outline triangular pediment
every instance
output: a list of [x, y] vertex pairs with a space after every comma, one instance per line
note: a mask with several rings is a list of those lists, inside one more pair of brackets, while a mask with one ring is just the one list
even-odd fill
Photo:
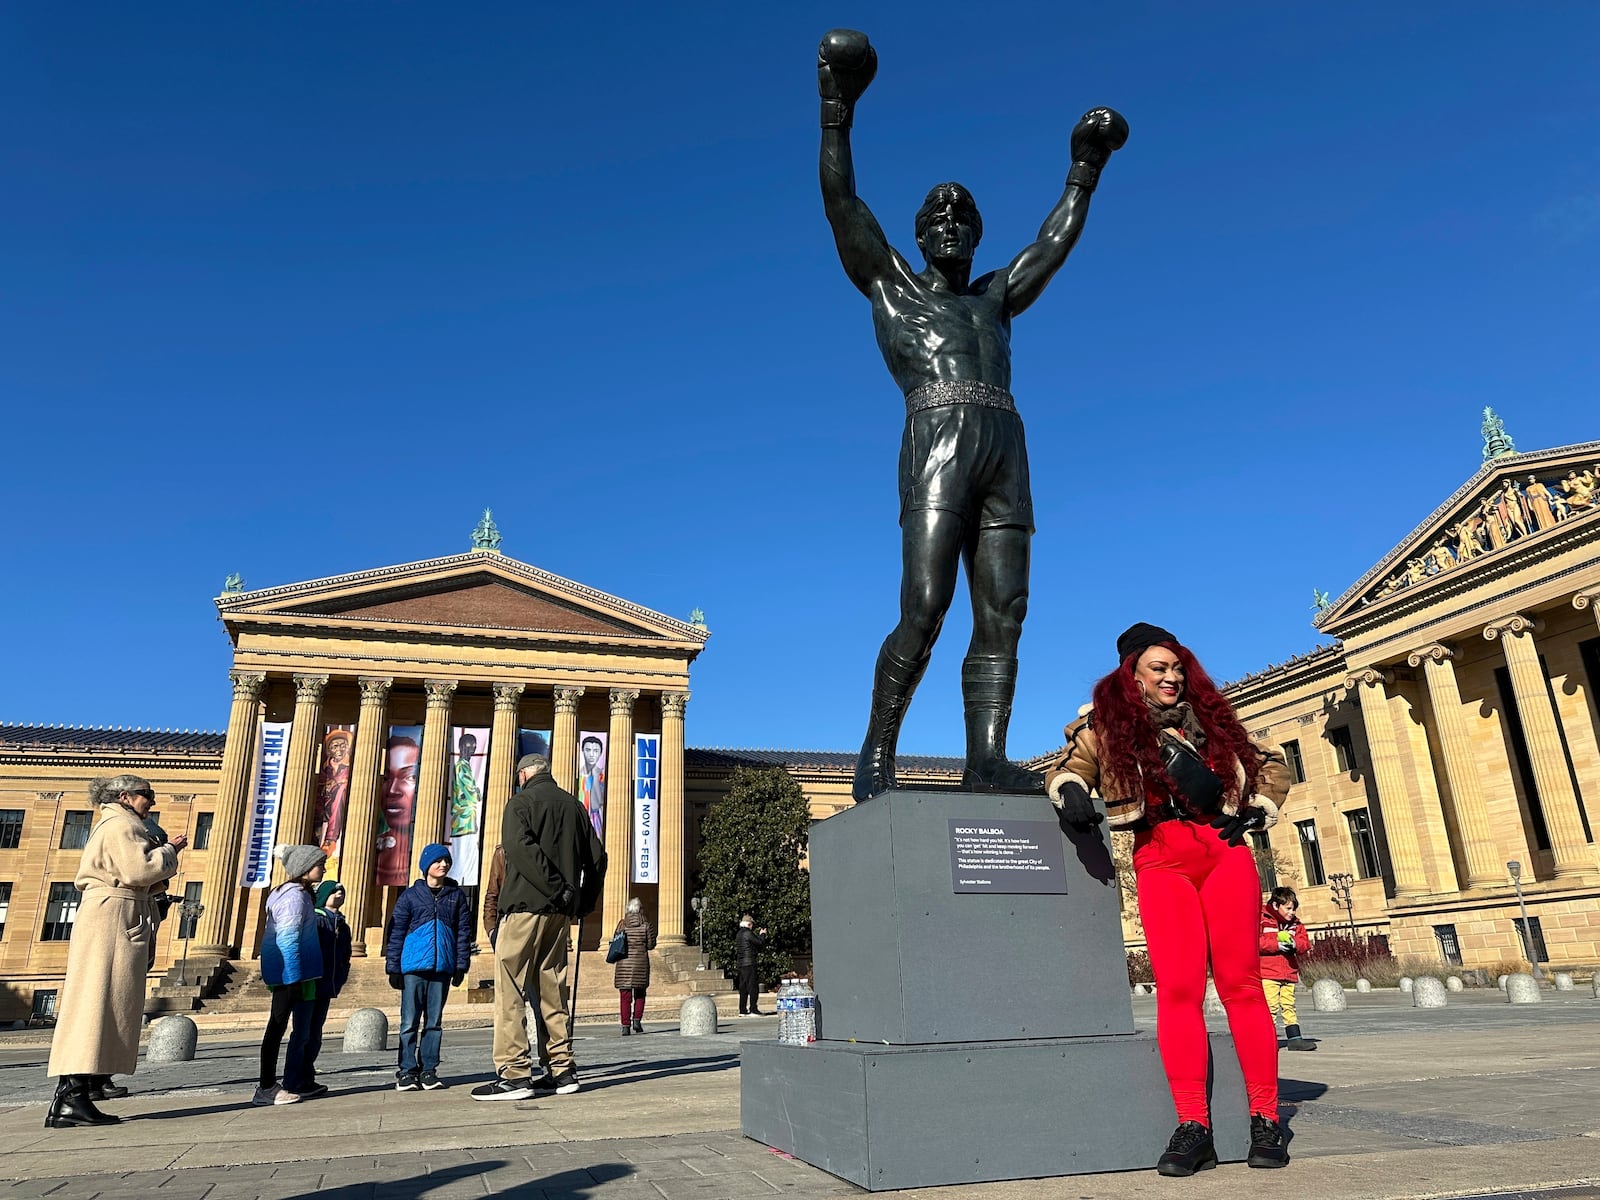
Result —
[[472, 553], [255, 591], [226, 594], [216, 600], [223, 621], [233, 627], [254, 622], [378, 626], [400, 629], [447, 629], [470, 633], [509, 633], [556, 638], [662, 642], [698, 648], [709, 636], [704, 627], [685, 623], [498, 554]]
[[1570, 534], [1579, 526], [1600, 525], [1591, 519], [1600, 513], [1600, 441], [1543, 451], [1507, 455], [1485, 462], [1478, 471], [1313, 622], [1318, 629], [1336, 632], [1343, 619], [1447, 583], [1454, 583]]

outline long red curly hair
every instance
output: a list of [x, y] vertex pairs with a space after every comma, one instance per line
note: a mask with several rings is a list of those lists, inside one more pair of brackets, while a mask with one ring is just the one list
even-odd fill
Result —
[[[1141, 777], [1147, 790], [1154, 785], [1165, 799], [1174, 796], [1176, 790], [1162, 763], [1159, 751], [1159, 731], [1133, 673], [1142, 648], [1097, 682], [1093, 689], [1093, 727], [1096, 732], [1102, 783], [1113, 788], [1110, 794], [1136, 798]], [[1191, 706], [1206, 737], [1202, 755], [1223, 784], [1226, 802], [1241, 800], [1236, 763], [1245, 775], [1244, 798], [1254, 793], [1262, 759], [1232, 707], [1188, 648], [1173, 641], [1158, 643], [1175, 654], [1185, 673], [1184, 698]]]

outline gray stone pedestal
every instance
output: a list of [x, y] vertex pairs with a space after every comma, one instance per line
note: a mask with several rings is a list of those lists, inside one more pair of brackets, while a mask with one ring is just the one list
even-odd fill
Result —
[[[1063, 832], [1046, 798], [899, 790], [812, 825], [810, 844], [814, 958], [820, 1041], [805, 1047], [746, 1041], [741, 1048], [741, 1127], [744, 1133], [871, 1191], [1153, 1167], [1177, 1121], [1153, 1036], [1134, 1033], [1117, 891], [1105, 832]], [[1231, 1039], [1213, 1035], [1211, 1108], [1219, 1156], [1240, 1161], [1248, 1152], [1248, 1107]], [[1003, 829], [1037, 840], [1038, 851], [1023, 851], [1047, 864], [1011, 874], [956, 867], [952, 852], [953, 829]], [[1001, 886], [970, 891], [992, 875]], [[1027, 890], [1042, 879], [1054, 890]]]

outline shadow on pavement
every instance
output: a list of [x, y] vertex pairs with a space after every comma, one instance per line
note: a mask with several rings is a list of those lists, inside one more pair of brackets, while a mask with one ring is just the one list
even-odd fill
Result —
[[[320, 1200], [377, 1200], [405, 1200], [426, 1197], [432, 1192], [514, 1164], [501, 1160], [486, 1160], [443, 1168], [424, 1174], [373, 1181], [369, 1180], [307, 1191], [282, 1198], [292, 1200], [315, 1196]], [[526, 1200], [542, 1200], [548, 1194], [559, 1194], [564, 1197], [584, 1197], [595, 1193], [605, 1185], [627, 1178], [634, 1173], [634, 1168], [624, 1163], [601, 1163], [583, 1170], [562, 1171], [553, 1175], [535, 1175], [527, 1181], [496, 1190], [495, 1195]]]

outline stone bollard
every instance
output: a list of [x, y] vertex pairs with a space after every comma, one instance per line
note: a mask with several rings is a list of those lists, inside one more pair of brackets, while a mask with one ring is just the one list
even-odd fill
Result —
[[1445, 985], [1448, 991], [1455, 992], [1460, 992], [1464, 991], [1464, 982], [1459, 976], [1451, 975], [1445, 979]]
[[388, 1017], [382, 1009], [364, 1008], [352, 1012], [345, 1026], [342, 1049], [344, 1053], [359, 1053], [383, 1051], [387, 1049]]
[[180, 1014], [173, 1014], [158, 1019], [150, 1025], [148, 1049], [146, 1055], [147, 1061], [151, 1063], [190, 1062], [195, 1056], [197, 1041], [197, 1026], [191, 1018]]
[[1204, 1014], [1208, 1016], [1222, 1016], [1226, 1014], [1226, 1010], [1222, 1002], [1214, 980], [1208, 979], [1206, 985], [1203, 1004]]
[[1539, 1003], [1542, 999], [1541, 990], [1538, 982], [1530, 973], [1516, 973], [1507, 977], [1506, 992], [1509, 1002], [1515, 1004], [1524, 1004]]
[[718, 1033], [718, 1014], [714, 998], [707, 995], [693, 995], [685, 999], [680, 1009], [680, 1035], [685, 1036], [708, 1036]]
[[1343, 986], [1335, 979], [1319, 979], [1312, 985], [1311, 994], [1314, 1011], [1322, 1012], [1337, 1012], [1346, 1010], [1347, 1002]]
[[1567, 972], [1556, 972], [1553, 977], [1553, 982], [1555, 990], [1560, 991], [1570, 991], [1574, 990], [1574, 983], [1572, 975]]
[[1401, 993], [1409, 994], [1413, 991], [1414, 981], [1411, 977], [1402, 976], [1397, 983]]
[[1446, 1006], [1448, 993], [1444, 982], [1433, 976], [1417, 977], [1413, 982], [1412, 994], [1414, 1007], [1421, 1008], [1442, 1008]]
[[1510, 975], [1502, 974], [1497, 977], [1497, 985], [1503, 992], [1507, 990]]
[[1364, 978], [1357, 978], [1355, 985], [1355, 990], [1359, 993], [1370, 993], [1372, 990], [1372, 985], [1370, 981]]

